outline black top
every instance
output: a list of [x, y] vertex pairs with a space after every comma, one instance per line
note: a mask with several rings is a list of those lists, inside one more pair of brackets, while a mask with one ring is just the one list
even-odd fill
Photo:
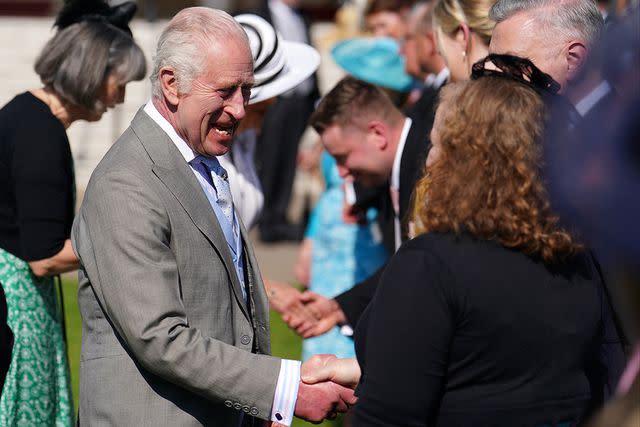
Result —
[[[412, 194], [418, 181], [422, 175], [426, 158], [430, 145], [429, 133], [422, 132], [416, 122], [412, 122], [401, 156], [399, 183], [399, 211], [402, 225], [401, 240], [405, 241], [408, 236], [407, 218], [410, 212]], [[362, 313], [373, 297], [376, 290], [378, 280], [381, 270], [334, 298], [351, 325], [356, 327]], [[389, 190], [387, 186], [382, 197], [379, 199], [377, 220], [382, 232], [383, 242], [389, 254], [393, 254], [395, 250], [395, 216], [389, 194]]]
[[73, 215], [74, 182], [72, 157], [68, 139], [63, 125], [52, 113], [47, 105], [28, 92], [17, 96], [0, 110], [0, 247], [26, 261], [38, 260], [53, 256], [61, 250], [65, 240], [69, 238]]
[[[354, 426], [530, 426], [577, 419], [602, 401], [604, 391], [613, 387], [624, 364], [622, 348], [612, 323], [607, 298], [603, 298], [602, 282], [589, 257], [584, 255], [553, 269], [521, 252], [507, 249], [494, 242], [477, 240], [467, 235], [457, 238], [452, 234], [427, 234], [406, 242], [392, 259], [383, 274], [373, 301], [363, 314], [356, 331], [356, 353], [363, 372], [357, 391], [359, 401], [354, 409]], [[605, 372], [600, 359], [601, 352], [615, 355], [615, 372]]]

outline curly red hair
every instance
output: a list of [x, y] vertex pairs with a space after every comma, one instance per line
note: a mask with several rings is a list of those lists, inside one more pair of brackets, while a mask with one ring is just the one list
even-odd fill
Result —
[[502, 77], [484, 77], [479, 79], [446, 86], [442, 92], [435, 132], [439, 155], [418, 184], [415, 195], [414, 215], [418, 232], [467, 232], [481, 239], [494, 240], [506, 247], [520, 250], [530, 255], [539, 256], [547, 263], [557, 263], [580, 251], [582, 247], [570, 233], [558, 224], [558, 218], [551, 212], [549, 198], [541, 175], [542, 157], [541, 139], [546, 116], [546, 109], [540, 96], [532, 89], [521, 83]]

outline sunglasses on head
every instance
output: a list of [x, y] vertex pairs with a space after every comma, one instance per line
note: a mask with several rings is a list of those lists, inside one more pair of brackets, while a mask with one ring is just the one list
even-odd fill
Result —
[[511, 55], [501, 54], [489, 54], [488, 56], [474, 64], [472, 68], [471, 79], [474, 80], [484, 76], [489, 76], [508, 77], [525, 84], [540, 92], [542, 91], [553, 94], [557, 94], [560, 89], [560, 84], [554, 80], [551, 76], [543, 72], [534, 65], [530, 60]]

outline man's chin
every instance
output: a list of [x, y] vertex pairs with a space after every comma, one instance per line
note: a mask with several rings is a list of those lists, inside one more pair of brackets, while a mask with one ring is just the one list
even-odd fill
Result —
[[217, 138], [213, 135], [209, 134], [204, 142], [203, 147], [208, 155], [213, 156], [220, 156], [225, 154], [230, 151], [233, 144], [233, 133], [228, 137], [221, 138]]

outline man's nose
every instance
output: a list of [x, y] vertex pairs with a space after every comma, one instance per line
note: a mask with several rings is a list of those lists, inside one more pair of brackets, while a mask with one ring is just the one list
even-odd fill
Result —
[[246, 113], [245, 108], [245, 97], [244, 99], [242, 88], [238, 87], [230, 97], [226, 101], [226, 111], [233, 116], [236, 120], [240, 120], [244, 117]]

